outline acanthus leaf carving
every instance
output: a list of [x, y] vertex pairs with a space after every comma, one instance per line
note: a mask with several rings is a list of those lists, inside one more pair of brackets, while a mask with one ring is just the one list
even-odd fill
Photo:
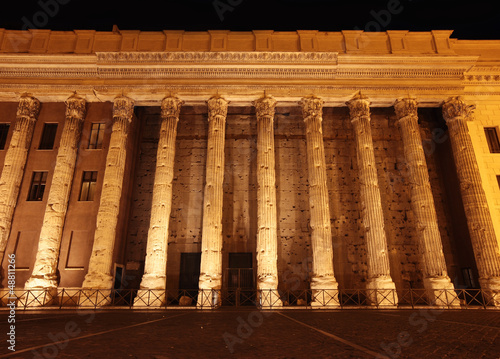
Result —
[[446, 122], [462, 117], [464, 120], [468, 121], [473, 119], [473, 112], [475, 109], [475, 105], [469, 104], [460, 96], [454, 96], [445, 101], [442, 106], [442, 110], [443, 116]]
[[318, 97], [314, 96], [307, 97], [303, 97], [299, 103], [302, 108], [303, 115], [304, 121], [311, 117], [316, 118], [322, 118], [322, 111], [324, 100]]
[[134, 110], [134, 101], [128, 97], [122, 96], [120, 97], [115, 98], [114, 102], [113, 111], [113, 117], [116, 118], [121, 118], [126, 119], [130, 121], [132, 119]]
[[66, 107], [66, 117], [67, 119], [74, 118], [83, 121], [85, 117], [86, 111], [86, 100], [76, 95], [76, 93], [70, 97], [65, 101]]
[[370, 102], [368, 97], [358, 92], [352, 99], [346, 102], [346, 105], [349, 107], [351, 120], [357, 119], [361, 117], [366, 117], [370, 118]]
[[271, 96], [266, 96], [262, 98], [251, 103], [255, 106], [257, 118], [261, 118], [266, 117], [274, 118], [275, 112], [275, 108], [277, 101]]
[[219, 116], [225, 119], [227, 115], [227, 111], [229, 102], [222, 97], [218, 95], [212, 97], [207, 101], [209, 114], [208, 119], [209, 121], [214, 118]]
[[182, 105], [184, 104], [184, 101], [183, 101], [176, 97], [172, 96], [163, 99], [161, 105], [161, 115], [164, 119], [165, 118], [173, 117], [178, 119]]
[[20, 98], [17, 110], [17, 118], [22, 117], [26, 118], [30, 120], [35, 120], [39, 114], [40, 108], [40, 104], [39, 100], [32, 96], [28, 95], [24, 95]]
[[414, 98], [401, 98], [396, 100], [394, 104], [394, 108], [398, 119], [401, 119], [409, 116], [416, 117], [418, 116], [418, 101]]

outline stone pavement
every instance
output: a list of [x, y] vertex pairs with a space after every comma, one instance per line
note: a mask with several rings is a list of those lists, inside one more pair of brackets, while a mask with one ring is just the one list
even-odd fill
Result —
[[96, 310], [64, 311], [56, 310], [16, 312], [16, 352], [9, 351], [7, 341], [7, 311], [0, 312], [1, 333], [6, 336], [0, 349], [0, 358], [146, 358], [150, 359], [185, 358], [358, 358], [500, 358], [500, 310], [454, 310], [442, 311], [427, 309], [401, 310], [379, 310], [359, 309], [335, 311], [313, 310], [286, 310], [270, 312], [263, 312], [250, 308], [222, 308], [214, 311], [176, 310]]

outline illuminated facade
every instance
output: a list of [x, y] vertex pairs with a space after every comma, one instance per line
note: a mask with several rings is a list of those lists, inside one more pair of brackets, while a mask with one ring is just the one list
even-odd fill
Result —
[[2, 255], [2, 287], [7, 287], [7, 254], [16, 254], [16, 281], [21, 303], [28, 306], [25, 289], [45, 296], [32, 305], [61, 304], [61, 290], [80, 298], [72, 303], [86, 305], [80, 294], [98, 290], [98, 305], [110, 304], [110, 290], [134, 290], [135, 305], [163, 305], [183, 290], [198, 293], [178, 300], [209, 307], [217, 305], [230, 289], [255, 291], [254, 301], [265, 308], [293, 304], [282, 293], [307, 292], [306, 304], [319, 307], [338, 307], [342, 291], [362, 290], [368, 304], [391, 306], [404, 302], [409, 290], [422, 290], [429, 302], [446, 306], [461, 305], [455, 289], [480, 288], [489, 305], [500, 305], [500, 44], [496, 41], [468, 41], [449, 38], [452, 31], [365, 33], [361, 31], [234, 32], [224, 31], [193, 32], [87, 31], [62, 32], [45, 30], [16, 31], [0, 30], [0, 251]]

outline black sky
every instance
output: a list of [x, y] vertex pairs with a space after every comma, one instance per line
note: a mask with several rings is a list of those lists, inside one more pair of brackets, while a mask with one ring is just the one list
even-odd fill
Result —
[[10, 10], [0, 12], [0, 28], [13, 29], [21, 29], [26, 27], [58, 30], [93, 29], [103, 31], [110, 31], [115, 23], [121, 30], [177, 30], [198, 31], [214, 29], [224, 29], [236, 31], [265, 30], [287, 31], [308, 30], [335, 31], [357, 29], [372, 31], [399, 30], [426, 31], [437, 29], [455, 30], [452, 37], [463, 39], [500, 39], [500, 14], [496, 9], [495, 2], [478, 0], [465, 2], [446, 0], [399, 0], [365, 1], [313, 0], [280, 0], [276, 1], [246, 0], [165, 0], [161, 1], [137, 0], [128, 3], [124, 1], [68, 0], [36, 0], [9, 3]]

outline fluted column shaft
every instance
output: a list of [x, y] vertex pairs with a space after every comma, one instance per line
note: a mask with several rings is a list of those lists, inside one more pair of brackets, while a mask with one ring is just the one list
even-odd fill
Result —
[[58, 284], [56, 274], [62, 235], [75, 168], [78, 149], [85, 113], [86, 101], [75, 95], [66, 100], [66, 118], [57, 155], [55, 166], [38, 244], [38, 249], [32, 274], [25, 285], [25, 289], [42, 288], [56, 288]]
[[[455, 299], [453, 291], [444, 296], [439, 290], [447, 289], [454, 290], [453, 286], [447, 273], [446, 265], [431, 186], [418, 122], [418, 104], [416, 100], [411, 98], [405, 98], [396, 101], [394, 106], [397, 117], [403, 144], [405, 160], [407, 165], [410, 185], [411, 205], [416, 221], [418, 245], [423, 274], [424, 286], [429, 292], [430, 300], [436, 303], [449, 304]], [[443, 298], [448, 298], [448, 303], [444, 303]]]
[[370, 103], [363, 95], [359, 95], [346, 103], [349, 107], [351, 120], [353, 127], [355, 136], [360, 187], [360, 193], [362, 208], [362, 224], [364, 227], [367, 246], [367, 255], [368, 287], [379, 288], [394, 288], [394, 284], [391, 279], [386, 236], [384, 228], [384, 219], [374, 153], [373, 143], [370, 124]]
[[275, 162], [274, 129], [274, 119], [276, 100], [270, 96], [257, 100], [254, 104], [256, 109], [257, 123], [257, 180], [258, 184], [257, 193], [257, 224], [258, 228], [257, 235], [257, 289], [262, 290], [277, 290], [278, 286], [277, 251], [277, 218], [276, 195]]
[[[203, 222], [202, 227], [202, 249], [200, 269], [199, 290], [205, 290], [213, 289], [217, 290], [221, 288], [222, 266], [222, 221], [223, 199], [224, 161], [225, 129], [225, 125], [228, 105], [228, 101], [218, 96], [211, 98], [208, 102], [208, 118], [209, 124], [207, 150], [206, 175], [206, 181], [204, 195]], [[203, 302], [199, 299], [198, 303]]]
[[332, 239], [329, 206], [329, 199], [326, 178], [326, 168], [322, 127], [322, 110], [323, 100], [316, 97], [308, 97], [302, 99], [300, 103], [302, 107], [304, 121], [306, 128], [306, 141], [309, 184], [310, 221], [311, 233], [311, 243], [313, 255], [313, 259], [311, 283], [311, 289], [337, 289], [338, 285], [334, 276]]
[[127, 151], [127, 140], [130, 126], [133, 116], [134, 102], [130, 98], [124, 97], [115, 98], [113, 110], [113, 123], [103, 182], [91, 256], [89, 262], [88, 272], [82, 286], [84, 288], [111, 289], [113, 285], [112, 263], [118, 219], [120, 203], [122, 192]]
[[16, 121], [8, 149], [6, 153], [3, 167], [0, 178], [0, 261], [3, 257], [9, 236], [15, 207], [16, 207], [21, 182], [24, 174], [24, 170], [36, 120], [40, 109], [40, 103], [36, 98], [29, 96], [24, 96], [20, 99], [17, 111]]
[[[461, 97], [454, 97], [447, 100], [443, 105], [443, 115], [448, 127], [463, 203], [479, 276], [479, 280], [482, 288], [500, 291], [500, 252], [487, 202], [486, 195], [483, 188], [479, 170], [468, 129], [466, 121], [472, 120], [473, 105], [468, 105]], [[500, 298], [497, 297], [498, 305], [500, 305]]]
[[174, 97], [168, 97], [163, 100], [161, 105], [162, 109], [161, 115], [162, 119], [157, 152], [156, 170], [154, 182], [150, 226], [149, 226], [144, 275], [141, 282], [141, 289], [166, 289], [166, 273], [169, 227], [169, 222], [172, 204], [172, 183], [174, 175], [174, 164], [177, 127], [181, 107], [184, 102]]

